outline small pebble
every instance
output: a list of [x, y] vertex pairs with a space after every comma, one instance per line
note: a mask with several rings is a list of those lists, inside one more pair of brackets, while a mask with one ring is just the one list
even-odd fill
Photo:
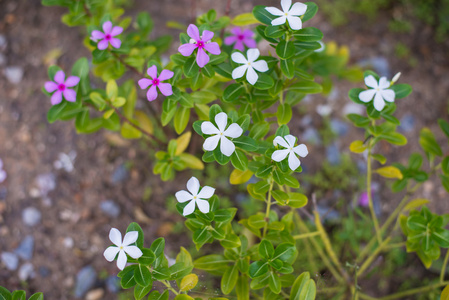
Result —
[[412, 114], [405, 114], [400, 120], [399, 130], [403, 131], [404, 132], [409, 132], [413, 131], [414, 128], [416, 123], [415, 118]]
[[36, 180], [36, 184], [39, 190], [42, 197], [46, 197], [48, 193], [56, 188], [56, 178], [55, 174], [51, 173], [45, 173], [37, 176]]
[[30, 278], [34, 277], [34, 269], [32, 264], [28, 262], [21, 266], [18, 272], [18, 276], [21, 281], [25, 281], [29, 279]]
[[326, 155], [328, 162], [332, 165], [336, 165], [340, 163], [340, 152], [337, 145], [334, 143], [332, 144], [326, 148]]
[[331, 120], [331, 127], [334, 132], [340, 136], [344, 136], [348, 133], [349, 129], [349, 127], [347, 123], [335, 118]]
[[123, 181], [127, 179], [129, 175], [129, 173], [125, 166], [122, 164], [115, 169], [111, 177], [111, 182], [115, 184]]
[[49, 276], [51, 274], [51, 270], [48, 268], [44, 266], [40, 266], [42, 267], [39, 267], [38, 271], [40, 276], [44, 278]]
[[80, 270], [76, 276], [75, 295], [75, 297], [80, 298], [84, 296], [95, 284], [97, 279], [97, 275], [93, 267], [91, 266], [86, 266]]
[[18, 266], [19, 260], [18, 256], [16, 254], [9, 252], [3, 252], [1, 255], [1, 260], [2, 262], [8, 270], [12, 271], [16, 270]]
[[379, 57], [374, 57], [367, 59], [361, 60], [359, 63], [360, 66], [363, 67], [373, 68], [376, 73], [380, 76], [384, 76], [389, 77], [391, 76], [390, 71], [390, 66], [388, 60], [384, 57], [383, 57], [377, 56]]
[[22, 241], [18, 247], [14, 252], [20, 257], [25, 260], [31, 260], [33, 254], [34, 242], [34, 237], [30, 235], [27, 235]]
[[100, 288], [93, 290], [88, 292], [85, 299], [88, 300], [98, 300], [103, 298], [104, 294], [104, 290]]
[[315, 128], [311, 127], [308, 127], [304, 132], [301, 140], [303, 140], [306, 142], [313, 144], [319, 145], [321, 144], [321, 140], [320, 136], [318, 132]]
[[102, 212], [111, 217], [114, 218], [118, 217], [120, 214], [120, 208], [118, 204], [111, 200], [105, 200], [100, 203], [100, 208]]
[[6, 67], [4, 71], [4, 74], [9, 82], [13, 84], [18, 84], [22, 81], [23, 75], [23, 70], [21, 67], [15, 66], [9, 66], [11, 67]]
[[121, 289], [120, 282], [120, 278], [119, 278], [116, 276], [109, 276], [106, 280], [106, 286], [108, 291], [112, 293], [118, 293]]
[[28, 207], [24, 209], [22, 213], [22, 219], [25, 224], [26, 225], [32, 227], [40, 223], [41, 219], [41, 212], [36, 208], [32, 207]]

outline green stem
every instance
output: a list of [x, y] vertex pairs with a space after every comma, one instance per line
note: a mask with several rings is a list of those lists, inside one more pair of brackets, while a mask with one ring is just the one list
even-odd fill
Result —
[[375, 230], [378, 242], [380, 244], [382, 243], [382, 239], [378, 221], [375, 212], [373, 204], [372, 196], [371, 191], [371, 186], [372, 168], [371, 149], [372, 145], [370, 140], [368, 143], [368, 147], [367, 168], [367, 191], [368, 197], [369, 207], [374, 225]]
[[311, 232], [303, 234], [295, 235], [292, 237], [296, 240], [312, 237], [322, 234], [318, 231], [314, 231], [316, 232]]
[[401, 242], [397, 243], [393, 243], [385, 246], [384, 248], [385, 250], [389, 250], [391, 249], [404, 247], [406, 246], [406, 242]]
[[271, 177], [270, 189], [269, 187], [267, 202], [267, 205], [265, 217], [265, 221], [266, 221], [264, 226], [263, 233], [263, 237], [265, 237], [268, 227], [269, 215], [271, 207], [271, 195], [273, 187], [274, 181]]
[[383, 241], [379, 246], [366, 260], [362, 265], [359, 271], [357, 272], [357, 276], [361, 277], [362, 275], [372, 263], [373, 261], [384, 248], [389, 242], [391, 239], [391, 237], [389, 237]]
[[440, 278], [440, 282], [443, 282], [444, 281], [444, 277], [446, 272], [446, 268], [448, 263], [449, 257], [449, 248], [446, 253], [445, 260], [444, 258], [443, 266], [441, 270]]
[[426, 286], [401, 292], [397, 293], [384, 297], [379, 298], [376, 300], [386, 300], [401, 299], [405, 299], [404, 297], [408, 296], [423, 293], [444, 286], [449, 285], [449, 281], [444, 281], [446, 282], [442, 282], [431, 285]]
[[170, 282], [166, 280], [161, 280], [163, 281], [159, 281], [167, 287], [169, 291], [172, 291], [175, 295], [179, 295], [179, 291], [178, 293], [171, 285]]

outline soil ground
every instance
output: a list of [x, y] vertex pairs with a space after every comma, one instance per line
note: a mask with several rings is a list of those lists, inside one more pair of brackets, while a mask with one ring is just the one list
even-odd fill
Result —
[[[59, 48], [63, 54], [54, 62], [67, 71], [78, 57], [90, 55], [82, 46], [83, 33], [77, 28], [68, 28], [60, 20], [65, 8], [42, 7], [39, 0], [0, 0], [0, 34], [6, 38], [7, 44], [1, 51], [7, 60], [0, 67], [0, 156], [8, 175], [6, 181], [0, 184], [0, 252], [13, 251], [27, 234], [35, 237], [35, 245], [32, 260], [36, 276], [26, 282], [20, 282], [17, 271], [10, 271], [0, 265], [0, 285], [13, 289], [23, 288], [29, 292], [43, 291], [46, 299], [74, 299], [72, 295], [77, 273], [83, 266], [92, 265], [103, 278], [117, 273], [116, 267], [103, 259], [102, 252], [109, 244], [107, 235], [111, 226], [123, 231], [130, 222], [138, 220], [144, 228], [148, 240], [164, 235], [167, 241], [167, 254], [176, 251], [181, 246], [189, 247], [188, 238], [172, 232], [173, 227], [183, 219], [166, 210], [165, 197], [180, 189], [182, 185], [162, 184], [159, 178], [151, 174], [152, 163], [139, 142], [118, 142], [114, 135], [105, 131], [89, 135], [77, 135], [71, 122], [47, 123], [46, 114], [50, 106], [49, 99], [40, 91], [47, 78], [48, 52]], [[381, 56], [387, 58], [392, 73], [402, 72], [401, 82], [410, 83], [415, 90], [407, 100], [398, 101], [398, 117], [412, 113], [416, 122], [413, 130], [407, 133], [410, 145], [399, 149], [390, 147], [384, 149], [390, 161], [405, 162], [406, 155], [418, 150], [419, 127], [428, 126], [435, 132], [439, 131], [435, 121], [439, 118], [448, 119], [449, 60], [447, 55], [448, 44], [436, 44], [431, 37], [432, 29], [424, 26], [412, 34], [395, 34], [388, 31], [388, 14], [381, 14], [375, 22], [368, 22], [362, 17], [354, 16], [345, 27], [334, 28], [326, 22], [326, 17], [320, 14], [310, 23], [323, 31], [326, 43], [332, 40], [350, 46], [352, 63], [368, 58]], [[129, 15], [144, 10], [151, 14], [158, 29], [153, 35], [168, 34], [178, 35], [180, 31], [165, 29], [164, 24], [171, 19], [187, 24], [193, 16], [214, 8], [220, 16], [225, 12], [226, 1], [198, 0], [193, 8], [190, 0], [142, 1], [129, 10]], [[449, 212], [449, 200], [437, 180], [434, 184], [428, 184], [417, 194], [434, 197], [432, 207], [440, 212]], [[50, 173], [56, 175], [56, 188], [45, 197], [36, 192], [38, 175]], [[76, 150], [75, 171], [55, 170], [54, 165], [59, 153], [68, 153]], [[250, 11], [255, 4], [278, 5], [278, 1], [262, 1], [232, 0], [231, 15]], [[29, 206], [38, 208], [42, 215], [42, 221], [32, 228], [22, 222], [22, 211]], [[99, 202], [110, 198], [120, 206], [121, 212], [119, 218], [110, 218], [99, 209]], [[411, 67], [407, 60], [396, 57], [394, 48], [399, 40], [409, 48], [418, 65]], [[2, 73], [10, 66], [17, 66], [25, 72], [19, 84], [10, 83]], [[339, 85], [338, 108], [350, 101], [345, 94], [354, 85], [342, 81]], [[114, 183], [112, 179], [114, 172], [124, 163], [129, 169], [127, 178]], [[382, 209], [387, 212], [396, 199], [383, 202]], [[348, 141], [357, 139], [358, 131], [352, 131]], [[143, 195], [151, 189], [149, 201], [142, 201]], [[343, 118], [337, 107], [333, 113], [339, 118]], [[381, 292], [394, 291], [395, 286], [389, 286]], [[103, 299], [115, 299], [112, 295], [106, 294]], [[443, 143], [444, 138], [438, 133], [437, 139]], [[317, 146], [316, 151], [325, 151]], [[320, 118], [313, 111], [313, 117]]]

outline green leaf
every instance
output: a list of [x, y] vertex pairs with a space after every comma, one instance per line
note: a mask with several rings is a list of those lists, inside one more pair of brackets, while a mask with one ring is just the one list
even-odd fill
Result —
[[263, 258], [269, 259], [273, 256], [275, 252], [273, 244], [269, 241], [265, 239], [263, 240], [262, 240], [258, 247], [259, 253]]
[[221, 280], [221, 291], [226, 295], [232, 292], [237, 283], [239, 271], [238, 273], [238, 269], [236, 263], [234, 266], [230, 267], [227, 268]]
[[116, 81], [111, 79], [112, 80], [108, 80], [106, 87], [106, 92], [108, 99], [112, 99], [117, 97], [118, 95], [118, 87]]
[[275, 253], [271, 260], [281, 259], [283, 262], [287, 262], [291, 260], [295, 255], [296, 253], [296, 249], [295, 245], [288, 243], [283, 243], [279, 245], [278, 245], [276, 249], [275, 248]]
[[285, 103], [278, 106], [277, 115], [277, 117], [279, 125], [287, 124], [291, 119], [292, 117], [292, 109], [290, 105]]
[[295, 193], [291, 192], [289, 193], [288, 194], [288, 206], [295, 208], [299, 208], [303, 207], [308, 204], [308, 199], [306, 195], [299, 193]]
[[26, 292], [22, 290], [17, 290], [12, 293], [12, 300], [26, 300]]
[[170, 280], [174, 280], [182, 278], [189, 274], [192, 271], [193, 267], [192, 265], [189, 265], [182, 262], [178, 262], [173, 265], [169, 267], [170, 276]]
[[30, 297], [28, 300], [43, 300], [44, 298], [44, 297], [43, 293], [39, 292], [40, 293], [36, 293], [31, 296]]
[[427, 221], [425, 218], [420, 215], [412, 215], [414, 216], [410, 216], [407, 220], [407, 227], [413, 230], [423, 232], [421, 231], [426, 231], [428, 222]]
[[257, 151], [258, 147], [258, 146], [255, 140], [247, 136], [242, 136], [240, 137], [232, 140], [232, 141], [235, 145], [237, 147], [247, 151]]
[[448, 138], [449, 138], [449, 123], [446, 121], [442, 119], [440, 119], [439, 118], [438, 123], [441, 129]]
[[442, 156], [443, 154], [441, 149], [435, 138], [433, 133], [427, 128], [423, 128], [420, 133], [419, 143], [425, 152], [438, 156]]
[[152, 288], [152, 284], [147, 286], [136, 285], [136, 286], [134, 290], [134, 296], [136, 300], [140, 300], [146, 296], [151, 290]]
[[281, 205], [286, 205], [288, 202], [288, 195], [287, 193], [280, 190], [274, 190], [273, 192], [272, 190], [272, 195], [275, 200]]
[[259, 73], [257, 82], [254, 84], [254, 88], [258, 89], [259, 90], [267, 90], [274, 86], [274, 81], [271, 76], [268, 75], [264, 73]]
[[449, 248], [449, 231], [441, 228], [437, 228], [432, 232], [431, 237], [440, 247], [445, 248]]
[[136, 23], [137, 21], [137, 26], [139, 30], [140, 32], [141, 30], [141, 35], [145, 37], [150, 33], [153, 28], [154, 24], [150, 16], [147, 12], [140, 12], [137, 16]]
[[144, 238], [144, 234], [142, 229], [136, 222], [132, 222], [127, 228], [126, 232], [137, 231], [138, 233], [138, 237], [135, 243], [137, 247], [141, 248], [142, 250], [143, 246]]
[[218, 270], [226, 268], [231, 261], [227, 259], [222, 255], [212, 254], [213, 255], [208, 255], [201, 257], [198, 259], [194, 261], [194, 267], [201, 270], [210, 271]]
[[407, 140], [405, 136], [396, 132], [385, 132], [387, 133], [380, 134], [378, 137], [392, 144], [397, 145], [401, 145], [399, 146], [405, 145], [407, 144]]
[[322, 86], [319, 84], [315, 82], [311, 81], [302, 81], [292, 85], [287, 89], [298, 93], [308, 94], [321, 93], [322, 91]]
[[257, 20], [252, 13], [244, 13], [236, 16], [231, 22], [232, 25], [237, 26], [246, 26], [256, 24], [258, 23]]
[[230, 249], [238, 247], [242, 246], [241, 245], [241, 241], [239, 237], [237, 235], [233, 234], [227, 234], [224, 239], [220, 240], [220, 244], [226, 249]]
[[307, 42], [320, 41], [323, 37], [323, 33], [318, 29], [314, 27], [309, 27], [298, 30], [294, 34], [294, 36], [296, 40]]
[[184, 131], [188, 124], [190, 116], [190, 109], [183, 106], [176, 110], [176, 111], [174, 119], [174, 123], [175, 131], [178, 133], [176, 134], [180, 134]]
[[366, 127], [371, 124], [369, 123], [371, 122], [369, 118], [367, 117], [361, 116], [357, 114], [348, 114], [347, 117], [356, 127]]
[[199, 68], [196, 62], [195, 56], [188, 58], [183, 67], [183, 68], [185, 76], [191, 78], [196, 76], [199, 72]]
[[161, 237], [153, 241], [150, 248], [152, 250], [156, 257], [163, 255], [165, 246], [165, 242], [164, 238]]
[[258, 140], [263, 138], [269, 132], [270, 128], [270, 124], [267, 122], [258, 122], [253, 125], [249, 134], [249, 136], [255, 140]]
[[219, 105], [217, 104], [215, 104], [211, 106], [209, 112], [209, 120], [214, 123], [215, 123], [215, 117], [218, 113], [223, 112], [223, 111]]
[[248, 280], [246, 276], [243, 275], [239, 277], [236, 285], [236, 289], [237, 299], [240, 300], [249, 300], [249, 286]]
[[403, 98], [409, 95], [412, 91], [412, 87], [408, 84], [394, 84], [388, 89], [392, 89], [395, 93], [395, 98], [400, 99], [398, 98]]
[[155, 258], [155, 255], [151, 249], [144, 248], [140, 250], [144, 253], [143, 254], [138, 260], [139, 264], [141, 264], [145, 266], [149, 266], [150, 265], [154, 262]]
[[403, 179], [403, 175], [401, 171], [397, 168], [393, 166], [387, 166], [380, 168], [373, 171], [375, 172], [382, 176], [386, 178], [392, 178]]
[[315, 3], [311, 2], [306, 2], [303, 4], [307, 5], [307, 9], [305, 13], [302, 18], [302, 22], [308, 21], [309, 20], [314, 17], [318, 10], [318, 6]]
[[170, 291], [166, 290], [161, 294], [157, 291], [153, 291], [148, 298], [148, 300], [168, 300], [169, 298], [169, 292]]
[[295, 70], [293, 62], [293, 60], [289, 59], [285, 60], [281, 59], [280, 61], [280, 65], [282, 73], [288, 78], [291, 79], [293, 78], [295, 74]]
[[269, 267], [268, 262], [264, 261], [256, 261], [251, 264], [249, 270], [249, 275], [251, 278], [255, 278], [260, 277], [264, 275], [269, 271]]
[[279, 277], [276, 273], [272, 272], [270, 272], [269, 281], [269, 287], [272, 292], [276, 294], [279, 294], [281, 290], [281, 281]]
[[441, 165], [442, 170], [445, 175], [449, 175], [449, 156], [447, 156], [442, 160]]
[[290, 134], [288, 126], [284, 125], [280, 126], [276, 131], [275, 136], [279, 136], [283, 137], [289, 134]]
[[235, 168], [240, 170], [243, 171], [247, 170], [248, 164], [248, 159], [243, 151], [242, 151], [237, 148], [231, 156], [231, 162]]
[[295, 53], [295, 46], [293, 43], [293, 42], [282, 40], [276, 47], [276, 52], [279, 57], [283, 59], [288, 59], [292, 57]]
[[248, 224], [252, 227], [257, 229], [261, 229], [262, 228], [266, 225], [266, 221], [263, 215], [252, 215], [254, 216], [250, 216], [248, 220]]
[[180, 287], [180, 290], [186, 292], [192, 289], [197, 285], [198, 281], [198, 276], [195, 274], [189, 274], [183, 278], [179, 287]]
[[279, 38], [283, 36], [284, 35], [286, 31], [284, 30], [286, 29], [281, 26], [273, 26], [271, 25], [266, 27], [264, 32], [267, 37], [275, 38]]
[[232, 84], [227, 87], [226, 88], [223, 93], [223, 101], [228, 102], [233, 102], [237, 100], [243, 93], [245, 90], [245, 89], [244, 85], [237, 83], [233, 83], [235, 84]]
[[194, 101], [193, 97], [189, 94], [184, 92], [181, 92], [179, 98], [179, 102], [182, 106], [186, 108], [190, 108], [194, 107]]
[[253, 14], [256, 19], [262, 23], [267, 25], [271, 25], [271, 21], [276, 17], [272, 15], [264, 8], [266, 7], [262, 5], [258, 5], [253, 8]]

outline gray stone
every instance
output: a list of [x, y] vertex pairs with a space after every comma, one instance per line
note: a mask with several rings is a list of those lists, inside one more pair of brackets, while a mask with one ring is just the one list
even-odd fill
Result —
[[9, 82], [13, 84], [19, 84], [22, 80], [24, 71], [22, 70], [24, 69], [18, 66], [9, 66], [11, 67], [6, 67], [4, 71], [4, 74]]
[[97, 275], [93, 267], [91, 266], [86, 266], [80, 270], [76, 276], [75, 295], [75, 297], [80, 298], [84, 296], [95, 284], [97, 279]]
[[349, 129], [349, 127], [347, 123], [335, 118], [331, 120], [331, 127], [333, 131], [334, 132], [340, 136], [344, 136], [348, 133]]
[[41, 219], [41, 213], [37, 208], [33, 207], [28, 207], [24, 209], [22, 213], [22, 219], [24, 223], [28, 226], [32, 227], [40, 223]]
[[29, 279], [30, 278], [34, 277], [34, 268], [32, 264], [28, 262], [19, 267], [18, 276], [21, 281], [25, 281]]
[[0, 34], [0, 51], [2, 51], [6, 50], [7, 45], [7, 41], [5, 36], [2, 34]]
[[336, 143], [333, 143], [326, 148], [326, 155], [328, 162], [332, 165], [336, 165], [340, 163], [340, 152]]
[[6, 199], [7, 193], [7, 189], [6, 187], [2, 187], [1, 189], [0, 187], [0, 200], [2, 200]]
[[409, 132], [413, 131], [416, 123], [415, 118], [412, 114], [405, 114], [400, 120], [401, 123], [398, 128], [402, 131], [405, 132]]
[[317, 208], [317, 210], [321, 218], [325, 221], [333, 221], [338, 220], [340, 219], [340, 215], [339, 212], [326, 206], [320, 205], [318, 203]]
[[371, 57], [373, 58], [365, 59], [360, 61], [359, 64], [362, 67], [372, 68], [379, 76], [386, 76], [388, 79], [391, 75], [390, 70], [390, 66], [387, 59], [384, 57]]
[[121, 289], [120, 282], [120, 278], [119, 278], [116, 276], [109, 276], [106, 280], [106, 287], [109, 292], [114, 293], [118, 293]]
[[6, 64], [6, 58], [1, 52], [0, 54], [0, 66], [2, 66]]
[[55, 174], [51, 173], [45, 173], [37, 176], [36, 180], [36, 184], [42, 197], [46, 197], [50, 191], [54, 190], [56, 187], [56, 178]]
[[22, 241], [18, 247], [14, 252], [20, 257], [23, 259], [27, 260], [31, 260], [33, 254], [34, 242], [34, 237], [30, 235], [27, 235]]
[[123, 181], [127, 179], [129, 175], [128, 171], [124, 165], [122, 164], [115, 169], [111, 177], [111, 182], [115, 184]]
[[100, 208], [102, 212], [111, 217], [115, 218], [119, 216], [121, 211], [119, 205], [113, 201], [111, 200], [105, 200], [100, 203]]
[[318, 132], [315, 128], [311, 127], [308, 127], [304, 132], [302, 136], [302, 140], [309, 143], [319, 145], [321, 144], [321, 139]]
[[2, 262], [8, 270], [12, 271], [16, 270], [18, 266], [19, 260], [18, 256], [16, 254], [9, 252], [3, 252], [1, 255], [1, 260]]
[[44, 266], [40, 266], [42, 267], [39, 267], [38, 271], [40, 276], [44, 278], [49, 276], [51, 274], [51, 270], [48, 268]]

